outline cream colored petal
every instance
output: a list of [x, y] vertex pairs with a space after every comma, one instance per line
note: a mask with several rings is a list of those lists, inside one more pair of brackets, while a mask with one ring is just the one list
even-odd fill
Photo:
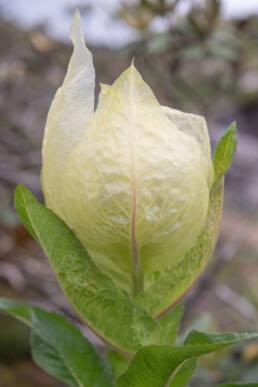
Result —
[[[164, 269], [182, 257], [193, 245], [204, 223], [208, 209], [209, 193], [203, 154], [198, 142], [193, 135], [178, 129], [163, 110], [149, 87], [132, 64], [105, 92], [91, 121], [86, 134], [71, 155], [62, 186], [62, 198], [66, 213], [66, 221], [78, 236], [99, 266], [112, 277], [117, 284], [126, 289], [130, 283], [133, 241], [134, 236], [139, 250], [141, 263], [145, 272]], [[124, 274], [124, 278], [119, 280], [119, 276], [114, 275], [114, 267]]]
[[79, 145], [73, 152], [62, 188], [64, 205], [66, 210], [66, 221], [77, 234], [95, 259], [107, 273], [113, 276], [113, 266], [127, 275], [130, 284], [131, 256], [131, 237], [133, 210], [133, 192], [135, 181], [135, 152], [134, 147], [137, 142], [144, 141], [144, 135], [149, 133], [152, 129], [145, 128], [145, 115], [162, 116], [169, 122], [160, 110], [160, 106], [151, 90], [132, 65], [110, 87], [104, 86], [98, 108], [94, 114], [87, 132]]
[[207, 177], [210, 187], [213, 181], [214, 175], [213, 165], [211, 157], [211, 152], [210, 141], [206, 121], [202, 116], [184, 112], [164, 106], [161, 106], [163, 110], [172, 123], [176, 125], [179, 130], [183, 132], [192, 135], [198, 143], [200, 147], [204, 157], [204, 163], [206, 163], [207, 173]]
[[85, 45], [83, 35], [80, 24], [80, 16], [78, 10], [74, 18], [70, 33], [70, 37], [74, 46], [73, 52], [63, 84], [58, 90], [51, 105], [48, 115], [46, 125], [43, 144], [43, 155], [42, 184], [47, 206], [53, 209], [60, 217], [63, 214], [62, 205], [60, 201], [60, 189], [62, 177], [64, 173], [71, 153], [82, 137], [90, 122], [94, 109], [94, 101], [95, 73], [92, 59], [92, 55]]

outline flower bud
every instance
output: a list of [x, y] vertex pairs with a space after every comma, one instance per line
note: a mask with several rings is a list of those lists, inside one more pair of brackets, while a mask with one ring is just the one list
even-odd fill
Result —
[[[42, 184], [47, 206], [63, 219], [75, 233], [83, 244], [98, 267], [113, 279], [116, 284], [128, 292], [132, 289], [134, 295], [143, 288], [144, 277], [149, 278], [150, 274], [164, 270], [180, 260], [194, 244], [205, 223], [209, 204], [209, 192], [213, 179], [213, 167], [210, 154], [209, 138], [205, 121], [202, 117], [161, 106], [150, 88], [143, 80], [133, 64], [110, 86], [103, 85], [97, 108], [94, 113], [94, 94], [95, 76], [91, 53], [85, 46], [80, 26], [79, 14], [77, 12], [70, 35], [74, 45], [74, 50], [63, 85], [57, 92], [48, 114], [43, 145]], [[145, 280], [145, 287], [149, 284]]]

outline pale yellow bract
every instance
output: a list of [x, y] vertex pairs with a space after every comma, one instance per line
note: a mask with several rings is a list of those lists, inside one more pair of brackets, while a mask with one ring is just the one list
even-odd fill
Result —
[[91, 54], [85, 45], [80, 25], [80, 17], [77, 11], [71, 32], [74, 49], [63, 85], [57, 92], [50, 109], [47, 120], [43, 145], [42, 184], [47, 206], [63, 219], [70, 227], [81, 241], [98, 267], [111, 277], [118, 286], [129, 292], [137, 275], [148, 277], [150, 273], [162, 271], [181, 259], [194, 244], [204, 225], [209, 204], [209, 192], [213, 179], [213, 167], [211, 159], [209, 138], [205, 118], [160, 106], [149, 86], [143, 80], [133, 64], [110, 86], [103, 85], [97, 109], [94, 113], [94, 98], [95, 74]]

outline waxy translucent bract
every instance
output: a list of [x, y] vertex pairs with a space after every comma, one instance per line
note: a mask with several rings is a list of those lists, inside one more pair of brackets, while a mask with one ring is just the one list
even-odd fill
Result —
[[148, 284], [148, 279], [179, 261], [194, 244], [205, 223], [209, 204], [209, 193], [214, 175], [210, 152], [210, 144], [205, 119], [199, 116], [178, 111], [160, 105], [149, 86], [145, 83], [133, 64], [110, 86], [103, 85], [97, 108], [94, 113], [94, 98], [95, 74], [91, 54], [85, 45], [80, 25], [80, 18], [78, 12], [75, 17], [71, 32], [74, 49], [63, 85], [57, 92], [49, 112], [44, 137], [43, 154], [42, 184], [47, 206], [63, 219], [75, 233], [83, 244], [98, 267], [111, 277], [115, 283], [126, 291], [131, 292], [133, 279], [132, 272], [139, 269], [145, 278], [145, 289]]

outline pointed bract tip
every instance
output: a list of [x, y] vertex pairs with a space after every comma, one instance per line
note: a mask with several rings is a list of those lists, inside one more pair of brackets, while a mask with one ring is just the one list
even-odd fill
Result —
[[137, 76], [137, 77], [141, 77], [141, 75], [135, 66], [134, 59], [134, 57], [133, 57], [130, 65], [127, 70], [128, 70], [128, 72]]
[[134, 63], [135, 59], [133, 56], [131, 63], [129, 67], [132, 71], [137, 71], [137, 70]]
[[81, 18], [80, 13], [78, 8], [77, 8], [74, 15], [70, 29], [69, 34], [69, 36], [73, 43], [76, 38], [76, 35], [79, 33], [83, 39], [83, 35], [81, 27]]
[[74, 15], [74, 17], [79, 17], [80, 19], [80, 13], [79, 8], [76, 8]]
[[72, 26], [75, 25], [77, 25], [81, 23], [81, 19], [80, 12], [78, 8], [76, 8], [75, 12], [73, 17]]

